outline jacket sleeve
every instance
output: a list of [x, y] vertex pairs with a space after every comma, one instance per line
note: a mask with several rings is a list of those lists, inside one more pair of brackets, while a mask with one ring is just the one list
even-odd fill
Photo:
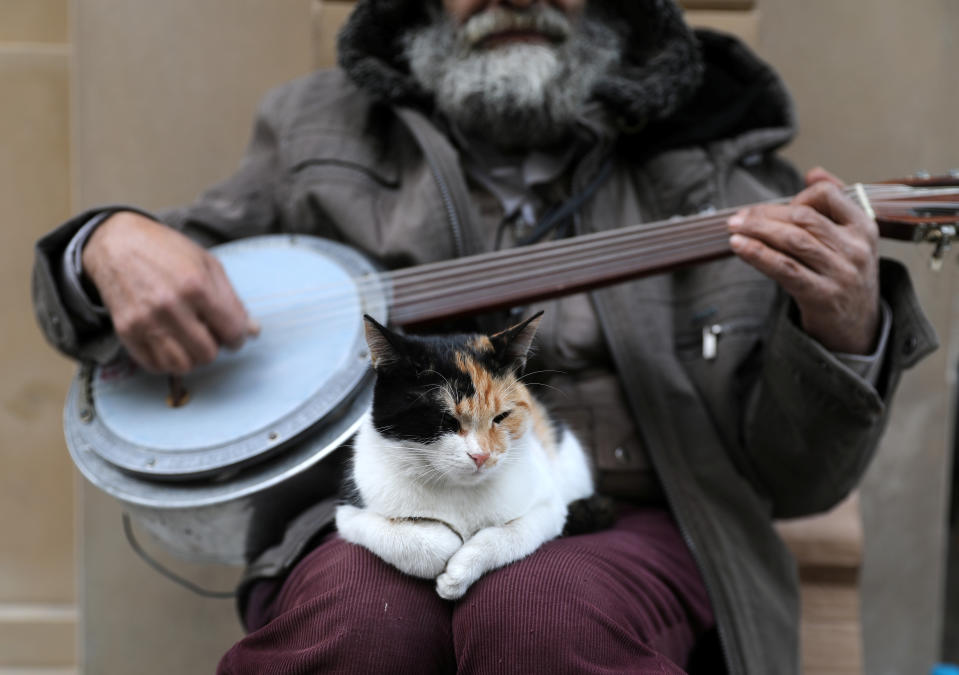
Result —
[[153, 214], [126, 205], [114, 205], [88, 210], [71, 219], [40, 239], [35, 246], [35, 260], [32, 277], [32, 297], [37, 320], [45, 336], [54, 347], [73, 358], [104, 363], [115, 357], [119, 349], [108, 317], [92, 318], [73, 311], [66, 300], [62, 261], [70, 241], [90, 220], [107, 211], [133, 210], [175, 228], [203, 246], [210, 246], [233, 239], [279, 231], [281, 217], [274, 192], [279, 176], [279, 110], [284, 105], [282, 89], [278, 89], [267, 96], [258, 111], [251, 140], [239, 168], [231, 177], [210, 189], [188, 206]]
[[800, 329], [792, 314], [792, 303], [784, 299], [767, 338], [759, 376], [746, 401], [741, 432], [743, 459], [739, 466], [770, 500], [776, 517], [793, 517], [823, 511], [841, 501], [859, 482], [877, 448], [888, 416], [889, 406], [902, 372], [938, 347], [935, 332], [921, 310], [906, 269], [898, 262], [883, 259], [880, 264], [881, 295], [891, 310], [892, 322], [879, 375], [874, 387]]

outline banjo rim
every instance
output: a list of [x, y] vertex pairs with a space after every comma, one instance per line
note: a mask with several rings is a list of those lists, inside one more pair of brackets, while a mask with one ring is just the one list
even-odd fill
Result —
[[[284, 452], [315, 430], [321, 428], [328, 417], [335, 417], [345, 401], [354, 396], [368, 376], [369, 362], [366, 342], [358, 319], [364, 312], [387, 321], [387, 290], [379, 285], [366, 283], [354, 287], [358, 326], [347, 344], [339, 344], [334, 367], [324, 378], [321, 386], [312, 387], [308, 394], [289, 402], [280, 417], [267, 418], [232, 435], [215, 431], [221, 440], [212, 440], [207, 436], [192, 446], [183, 444], [184, 439], [194, 443], [194, 438], [178, 437], [173, 445], [158, 442], [144, 420], [118, 419], [125, 410], [110, 408], [123, 394], [110, 394], [109, 385], [102, 385], [105, 366], [82, 367], [76, 376], [82, 406], [77, 415], [65, 417], [65, 431], [78, 442], [83, 442], [105, 461], [122, 471], [151, 480], [177, 482], [211, 478], [265, 461]], [[325, 261], [335, 274], [353, 279], [375, 275], [377, 268], [361, 254], [341, 244], [309, 235], [261, 235], [229, 242], [209, 250], [218, 256], [243, 255], [245, 250], [290, 249], [298, 253], [317, 253], [316, 261]], [[166, 378], [137, 372], [129, 381], [155, 388], [162, 386]], [[153, 429], [161, 425], [163, 420], [176, 421], [171, 408], [164, 408], [152, 416]], [[257, 392], [246, 396], [254, 406], [270, 402]]]

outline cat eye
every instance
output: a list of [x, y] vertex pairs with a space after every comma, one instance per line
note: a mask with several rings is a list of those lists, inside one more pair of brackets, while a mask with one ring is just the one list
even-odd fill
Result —
[[493, 420], [493, 424], [499, 424], [508, 417], [511, 411], [506, 411], [496, 416]]
[[441, 428], [445, 431], [454, 433], [459, 431], [461, 427], [459, 420], [454, 416], [444, 413], [441, 418], [440, 424]]

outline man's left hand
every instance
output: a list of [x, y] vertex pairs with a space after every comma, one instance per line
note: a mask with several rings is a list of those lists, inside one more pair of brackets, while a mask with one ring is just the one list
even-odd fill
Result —
[[807, 174], [808, 187], [787, 205], [758, 205], [741, 210], [729, 219], [730, 246], [739, 257], [779, 283], [798, 305], [803, 329], [830, 351], [853, 354], [868, 354], [873, 350], [880, 317], [878, 269], [878, 229], [876, 223], [857, 205], [842, 193], [840, 181], [823, 169], [814, 169]]

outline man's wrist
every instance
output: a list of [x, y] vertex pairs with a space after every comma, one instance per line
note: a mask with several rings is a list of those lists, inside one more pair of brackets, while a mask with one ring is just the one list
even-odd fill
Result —
[[61, 267], [64, 298], [68, 307], [76, 314], [90, 323], [97, 323], [108, 315], [93, 285], [85, 275], [82, 258], [83, 250], [95, 230], [117, 211], [103, 211], [90, 218], [73, 237], [68, 244], [61, 262]]
[[67, 307], [80, 318], [90, 324], [99, 324], [106, 320], [109, 314], [101, 299], [85, 262], [87, 247], [103, 225], [118, 215], [125, 215], [146, 218], [153, 221], [153, 217], [146, 213], [130, 207], [116, 207], [105, 209], [96, 213], [87, 220], [73, 236], [69, 242], [61, 260], [61, 290]]
[[878, 381], [892, 328], [892, 310], [884, 298], [880, 298], [879, 326], [872, 353], [868, 354], [848, 353], [830, 349], [802, 328], [797, 304], [791, 300], [783, 318], [797, 333], [802, 335], [830, 355], [843, 366], [872, 385], [875, 385]]
[[875, 348], [872, 353], [863, 355], [838, 352], [832, 352], [835, 357], [844, 365], [871, 384], [875, 385], [878, 379], [892, 326], [892, 312], [885, 300], [880, 299], [880, 308], [879, 329]]

